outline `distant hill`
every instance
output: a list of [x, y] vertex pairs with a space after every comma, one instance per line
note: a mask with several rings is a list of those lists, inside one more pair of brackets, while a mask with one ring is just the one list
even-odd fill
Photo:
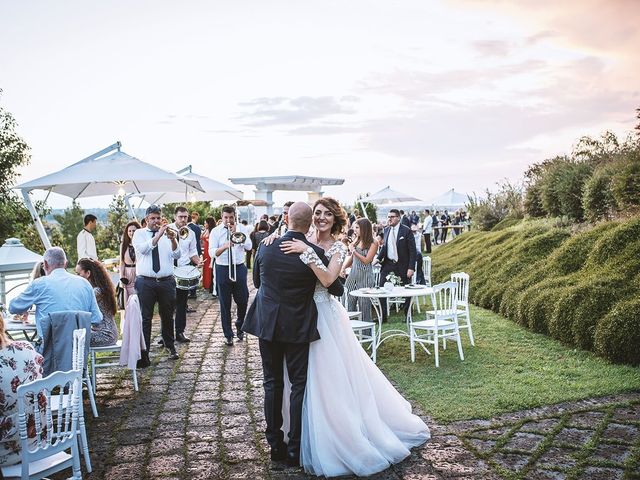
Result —
[[[99, 224], [106, 224], [109, 210], [108, 208], [90, 208], [85, 210], [85, 214], [91, 213], [97, 217]], [[51, 213], [45, 217], [45, 220], [51, 223], [57, 223], [54, 218], [54, 215], [62, 215], [65, 209], [52, 209]], [[144, 217], [145, 211], [144, 209], [134, 209], [138, 218], [139, 219]]]

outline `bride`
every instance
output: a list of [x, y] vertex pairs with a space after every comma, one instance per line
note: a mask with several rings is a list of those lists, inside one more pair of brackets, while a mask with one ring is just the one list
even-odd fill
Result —
[[[353, 334], [346, 311], [341, 303], [329, 294], [326, 288], [333, 283], [339, 274], [346, 255], [346, 248], [342, 242], [336, 241], [334, 235], [342, 231], [346, 223], [347, 215], [335, 199], [325, 197], [316, 201], [313, 211], [314, 232], [309, 240], [324, 249], [330, 261], [328, 268], [324, 266], [315, 253], [310, 254], [305, 243], [297, 239], [282, 242], [281, 249], [287, 254], [300, 254], [301, 260], [309, 265], [319, 279], [314, 296], [318, 313], [317, 326], [321, 339], [310, 344], [307, 381], [302, 414], [302, 431], [300, 461], [307, 473], [327, 477], [351, 474], [366, 476], [379, 472], [402, 460], [410, 454], [410, 448], [420, 445], [430, 438], [429, 429], [419, 417], [411, 413], [411, 406], [396, 390], [368, 356]], [[284, 430], [288, 424], [288, 406], [283, 404]]]

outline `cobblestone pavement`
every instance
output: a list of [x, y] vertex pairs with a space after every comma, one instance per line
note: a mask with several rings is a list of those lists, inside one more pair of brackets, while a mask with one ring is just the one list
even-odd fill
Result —
[[[99, 374], [97, 399], [100, 417], [94, 420], [85, 405], [93, 470], [85, 479], [266, 479], [289, 480], [309, 478], [301, 469], [285, 468], [270, 461], [264, 435], [264, 419], [262, 409], [262, 374], [257, 342], [253, 337], [230, 348], [223, 344], [217, 301], [202, 293], [199, 299], [189, 304], [198, 310], [188, 316], [187, 334], [193, 342], [179, 347], [180, 359], [172, 362], [160, 348], [152, 348], [152, 367], [139, 372], [140, 392], [134, 392], [129, 371], [116, 369]], [[558, 405], [502, 416], [489, 421], [469, 421], [439, 426], [423, 415], [432, 432], [433, 439], [424, 446], [414, 450], [409, 458], [370, 479], [433, 479], [456, 478], [474, 479], [525, 478], [553, 479], [576, 478], [640, 478], [640, 438], [639, 433], [640, 393]]]

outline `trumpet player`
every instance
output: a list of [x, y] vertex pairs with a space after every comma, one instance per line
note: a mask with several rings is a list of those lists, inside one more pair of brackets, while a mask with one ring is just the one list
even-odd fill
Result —
[[168, 225], [161, 225], [161, 208], [156, 205], [152, 205], [146, 209], [146, 227], [135, 231], [132, 240], [136, 256], [136, 280], [135, 285], [140, 304], [143, 323], [142, 327], [146, 345], [146, 350], [142, 352], [142, 357], [138, 364], [138, 368], [144, 368], [150, 366], [149, 353], [151, 338], [151, 327], [154, 308], [157, 301], [161, 322], [161, 332], [164, 346], [169, 352], [170, 359], [178, 359], [174, 344], [173, 314], [174, 314], [176, 293], [175, 280], [173, 274], [174, 260], [180, 257], [180, 252], [177, 240], [171, 232], [167, 233]]
[[236, 212], [234, 206], [225, 206], [222, 210], [222, 224], [213, 229], [209, 238], [209, 255], [215, 259], [215, 277], [217, 293], [220, 306], [222, 327], [226, 339], [225, 344], [232, 347], [234, 335], [231, 324], [231, 304], [232, 300], [236, 303], [237, 311], [237, 318], [235, 324], [238, 341], [243, 339], [242, 327], [247, 308], [249, 294], [247, 284], [247, 268], [245, 264], [245, 252], [252, 250], [252, 244], [249, 236], [243, 233], [236, 222]]
[[[188, 210], [183, 206], [178, 206], [174, 212], [174, 222], [168, 226], [173, 232], [177, 232], [177, 239], [180, 251], [180, 258], [176, 259], [174, 263], [175, 266], [184, 266], [191, 265], [201, 267], [202, 263], [197, 250], [196, 236], [192, 229], [188, 228], [189, 216]], [[175, 341], [182, 343], [187, 343], [191, 340], [184, 335], [186, 325], [187, 303], [189, 291], [182, 289], [176, 289], [175, 330]]]

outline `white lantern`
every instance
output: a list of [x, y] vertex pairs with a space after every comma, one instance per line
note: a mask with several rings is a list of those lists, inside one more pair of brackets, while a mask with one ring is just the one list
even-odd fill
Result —
[[37, 262], [42, 261], [42, 256], [29, 250], [16, 238], [8, 238], [0, 249], [0, 303], [4, 305], [7, 299], [7, 294], [13, 290], [29, 282], [31, 272], [34, 266]]

